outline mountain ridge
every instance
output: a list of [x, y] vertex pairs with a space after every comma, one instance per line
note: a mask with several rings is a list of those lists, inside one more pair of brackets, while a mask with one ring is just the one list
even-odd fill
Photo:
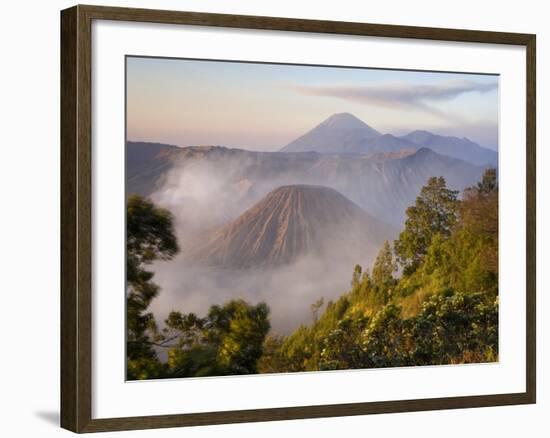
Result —
[[383, 152], [395, 152], [401, 149], [428, 147], [438, 153], [470, 162], [476, 165], [496, 165], [498, 160], [498, 154], [491, 149], [485, 148], [465, 137], [446, 136], [440, 135], [424, 130], [415, 130], [405, 135], [398, 136], [388, 133], [381, 133], [350, 113], [338, 113], [329, 117], [310, 130], [282, 148], [279, 152], [306, 152], [310, 151], [327, 154], [359, 154], [366, 155]]
[[425, 130], [416, 130], [406, 135], [399, 137], [415, 145], [428, 148], [440, 154], [464, 160], [476, 165], [498, 165], [498, 156], [497, 152], [487, 148], [485, 148], [465, 137], [446, 136], [435, 134]]
[[[421, 188], [431, 176], [444, 176], [450, 189], [460, 190], [473, 185], [478, 181], [486, 167], [473, 165], [465, 161], [420, 148], [392, 153], [379, 153], [372, 155], [331, 155], [312, 152], [258, 152], [217, 147], [195, 147], [181, 148], [168, 173], [176, 182], [172, 183], [165, 173], [159, 173], [154, 181], [149, 179], [149, 186], [133, 185], [132, 181], [128, 182], [127, 193], [131, 194], [136, 190], [143, 190], [139, 194], [150, 196], [162, 187], [164, 191], [171, 184], [179, 184], [180, 175], [194, 175], [198, 172], [201, 181], [216, 180], [224, 190], [224, 199], [218, 200], [218, 210], [227, 210], [226, 218], [235, 217], [274, 188], [288, 184], [308, 184], [329, 186], [338, 191], [372, 215], [387, 223], [401, 224], [407, 207], [413, 203]], [[154, 161], [144, 174], [148, 178], [160, 168]], [[187, 185], [183, 193], [189, 192]]]

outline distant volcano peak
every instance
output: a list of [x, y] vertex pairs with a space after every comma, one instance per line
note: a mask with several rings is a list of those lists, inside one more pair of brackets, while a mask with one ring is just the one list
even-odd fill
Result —
[[320, 124], [321, 126], [334, 127], [342, 129], [354, 129], [367, 127], [372, 130], [368, 125], [358, 118], [352, 114], [347, 112], [333, 114], [329, 117]]
[[374, 138], [379, 137], [380, 133], [368, 125], [352, 114], [346, 112], [334, 114], [329, 117], [311, 130], [284, 147], [281, 151], [286, 152], [304, 152], [313, 151], [323, 153], [347, 153], [350, 146], [355, 147], [356, 144]]

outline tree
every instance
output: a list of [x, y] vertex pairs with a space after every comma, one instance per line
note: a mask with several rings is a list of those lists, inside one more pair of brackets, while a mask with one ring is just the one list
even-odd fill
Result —
[[359, 285], [361, 281], [362, 272], [362, 268], [360, 264], [356, 264], [353, 271], [351, 283], [350, 283], [352, 287], [355, 287]]
[[310, 309], [312, 316], [313, 322], [317, 322], [320, 310], [324, 304], [324, 298], [322, 297], [317, 300], [317, 301], [310, 305]]
[[354, 269], [349, 292], [341, 296], [334, 302], [329, 301], [324, 310], [311, 324], [301, 326], [292, 334], [269, 344], [269, 355], [261, 367], [269, 372], [305, 371], [440, 364], [493, 362], [498, 359], [498, 188], [495, 169], [488, 169], [478, 184], [465, 190], [462, 201], [457, 201], [457, 192], [446, 188], [444, 178], [431, 178], [421, 192], [414, 206], [408, 209], [406, 227], [393, 247], [408, 274], [395, 278], [396, 262], [389, 243], [385, 241], [370, 274], [358, 264]]
[[127, 277], [126, 297], [127, 305], [127, 340], [128, 378], [133, 379], [154, 377], [160, 368], [156, 355], [152, 346], [157, 332], [153, 314], [147, 311], [152, 300], [157, 296], [159, 288], [152, 280], [154, 274], [145, 268], [155, 260], [169, 260], [177, 253], [178, 247], [173, 226], [173, 218], [169, 211], [157, 207], [151, 202], [137, 195], [128, 197], [127, 206], [127, 224], [126, 247]]
[[490, 362], [496, 360], [498, 353], [498, 299], [492, 299], [482, 293], [464, 294], [455, 292], [451, 289], [447, 289], [433, 296], [424, 303], [421, 311], [415, 318], [411, 319], [411, 349], [410, 353], [412, 362], [417, 365], [427, 365], [474, 362]]
[[220, 345], [218, 353], [218, 361], [228, 374], [245, 374], [257, 372], [257, 362], [262, 353], [263, 342], [270, 328], [269, 318], [269, 308], [265, 303], [261, 303], [256, 306], [251, 306], [242, 300], [233, 300], [220, 309], [229, 322], [227, 326], [222, 326], [219, 333]]
[[360, 341], [362, 332], [368, 325], [369, 321], [369, 317], [352, 318], [346, 317], [338, 322], [337, 327], [329, 332], [322, 340], [321, 344], [322, 346], [319, 359], [319, 370], [325, 370], [352, 369], [363, 367], [366, 359]]
[[464, 198], [460, 210], [460, 218], [463, 226], [468, 228], [474, 233], [487, 236], [496, 241], [498, 240], [498, 186], [495, 169], [487, 169], [484, 174], [481, 181], [477, 186], [468, 188], [464, 192]]
[[362, 345], [364, 361], [363, 367], [367, 368], [392, 367], [409, 365], [409, 356], [408, 352], [410, 343], [410, 332], [409, 330], [410, 322], [401, 318], [401, 308], [393, 303], [387, 305], [375, 314], [362, 334]]
[[416, 270], [425, 256], [433, 238], [436, 234], [440, 234], [443, 238], [449, 237], [457, 219], [458, 200], [457, 199], [458, 191], [451, 190], [446, 187], [446, 183], [444, 177], [431, 177], [421, 191], [417, 198], [414, 206], [409, 207], [406, 211], [405, 227], [394, 244], [395, 251], [399, 262], [404, 267], [404, 274], [408, 275]]
[[469, 267], [471, 273], [467, 276], [473, 284], [484, 284], [477, 289], [498, 291], [498, 237], [499, 229], [498, 206], [498, 186], [496, 169], [487, 169], [484, 174], [480, 183], [473, 187], [466, 189], [459, 210], [459, 228], [455, 238], [458, 249], [465, 241], [474, 250], [464, 256], [463, 264]]
[[495, 169], [488, 169], [478, 184], [464, 190], [463, 197], [458, 206], [456, 223], [450, 236], [443, 236], [438, 233], [433, 236], [428, 250], [415, 274], [404, 278], [399, 287], [401, 294], [409, 294], [419, 288], [443, 289], [450, 288], [461, 293], [488, 292], [498, 295], [498, 188]]
[[480, 194], [490, 194], [498, 192], [498, 185], [497, 172], [495, 168], [488, 168], [484, 173], [481, 182], [477, 183], [476, 191]]
[[322, 349], [319, 360], [318, 369], [336, 369], [394, 367], [399, 366], [483, 362], [490, 362], [498, 360], [498, 299], [494, 299], [483, 293], [463, 294], [447, 289], [438, 292], [425, 301], [420, 312], [411, 318], [403, 318], [401, 307], [390, 302], [371, 317], [347, 318], [340, 320], [336, 328], [328, 333], [321, 341]]
[[257, 364], [262, 355], [265, 339], [270, 328], [268, 307], [264, 302], [254, 306], [247, 303], [243, 300], [232, 300], [222, 306], [211, 306], [207, 316], [202, 319], [193, 314], [184, 315], [179, 312], [172, 312], [166, 321], [165, 339], [172, 341], [171, 345], [165, 342], [164, 346], [170, 347], [167, 377], [177, 377], [246, 374], [258, 373]]
[[257, 363], [257, 368], [259, 373], [276, 373], [288, 370], [291, 367], [285, 355], [282, 351], [282, 346], [284, 341], [284, 337], [279, 335], [271, 334], [266, 337], [264, 341], [262, 354]]
[[397, 271], [397, 264], [394, 258], [389, 242], [386, 240], [377, 257], [373, 266], [372, 273], [372, 281], [378, 293], [382, 295], [384, 304], [388, 302], [392, 287], [395, 285], [396, 281], [392, 275]]

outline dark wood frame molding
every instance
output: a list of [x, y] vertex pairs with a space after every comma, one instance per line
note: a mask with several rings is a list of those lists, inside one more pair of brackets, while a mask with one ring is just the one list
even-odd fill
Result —
[[[536, 35], [511, 33], [310, 20], [283, 18], [88, 6], [80, 5], [61, 11], [61, 426], [75, 432], [90, 432], [297, 419], [507, 405], [536, 403], [536, 250], [535, 246], [536, 226], [536, 175], [535, 126], [536, 96]], [[361, 403], [169, 415], [92, 419], [92, 307], [91, 284], [91, 181], [92, 174], [91, 137], [91, 26], [93, 20], [111, 20], [305, 32], [500, 44], [526, 46], [527, 160], [527, 253], [526, 391], [522, 393]]]

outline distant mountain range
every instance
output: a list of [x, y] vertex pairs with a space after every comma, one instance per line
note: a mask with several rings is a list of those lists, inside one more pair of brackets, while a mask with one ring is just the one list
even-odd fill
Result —
[[461, 138], [450, 136], [435, 135], [427, 131], [416, 130], [400, 138], [422, 147], [428, 148], [440, 154], [464, 160], [477, 165], [485, 165], [496, 166], [498, 163], [498, 155], [496, 151], [482, 147], [466, 138]]
[[454, 158], [458, 158], [476, 165], [496, 165], [499, 157], [495, 151], [482, 147], [466, 138], [436, 135], [427, 131], [417, 130], [403, 136], [395, 136], [391, 134], [382, 134], [351, 114], [347, 113], [339, 113], [331, 116], [308, 132], [282, 148], [280, 152], [317, 152], [325, 154], [359, 154], [366, 155], [384, 152], [393, 152], [405, 149], [427, 147], [438, 153]]
[[225, 268], [238, 269], [267, 266], [272, 267], [291, 263], [303, 256], [313, 256], [317, 257], [333, 253], [336, 245], [349, 255], [356, 254], [357, 260], [373, 258], [385, 239], [396, 238], [397, 229], [381, 222], [368, 214], [337, 191], [328, 187], [305, 185], [290, 185], [280, 187], [270, 192], [261, 200], [234, 220], [207, 235], [198, 245], [187, 250], [186, 256], [194, 263]]
[[128, 142], [126, 148], [126, 193], [146, 195], [175, 213], [183, 258], [200, 266], [214, 266], [223, 270], [283, 266], [311, 256], [322, 257], [336, 247], [343, 258], [337, 262], [346, 267], [360, 261], [371, 263], [385, 239], [392, 240], [403, 226], [406, 209], [413, 204], [421, 189], [432, 176], [443, 176], [450, 188], [460, 191], [477, 183], [487, 167], [497, 165], [497, 154], [465, 138], [439, 136], [426, 131], [415, 131], [400, 137], [379, 132], [349, 113], [333, 115], [313, 129], [277, 152], [262, 152], [214, 146], [199, 146], [181, 147], [156, 143]]
[[128, 195], [135, 193], [147, 196], [151, 194], [159, 187], [163, 180], [163, 177], [167, 175], [182, 152], [182, 148], [176, 146], [157, 143], [135, 142], [128, 142], [126, 149], [126, 190]]
[[[127, 159], [127, 194], [136, 193], [149, 196], [161, 188], [180, 183], [176, 177], [174, 182], [167, 175], [197, 175], [196, 180], [206, 187], [215, 183], [226, 195], [218, 199], [211, 213], [222, 212], [224, 220], [235, 218], [271, 191], [280, 186], [302, 184], [321, 185], [333, 188], [373, 216], [384, 222], [402, 226], [405, 209], [413, 203], [421, 188], [431, 176], [444, 176], [449, 187], [460, 190], [473, 185], [480, 179], [485, 167], [471, 164], [465, 161], [439, 154], [427, 148], [411, 149], [367, 155], [352, 155], [348, 154], [332, 155], [313, 152], [300, 153], [280, 152], [259, 152], [213, 146], [176, 148], [167, 145], [165, 150], [154, 144], [155, 152], [151, 154], [148, 166], [139, 160]], [[145, 143], [130, 143], [126, 146], [129, 159], [134, 154], [143, 158], [143, 149], [149, 146]], [[184, 193], [191, 191], [190, 186], [176, 189]]]

